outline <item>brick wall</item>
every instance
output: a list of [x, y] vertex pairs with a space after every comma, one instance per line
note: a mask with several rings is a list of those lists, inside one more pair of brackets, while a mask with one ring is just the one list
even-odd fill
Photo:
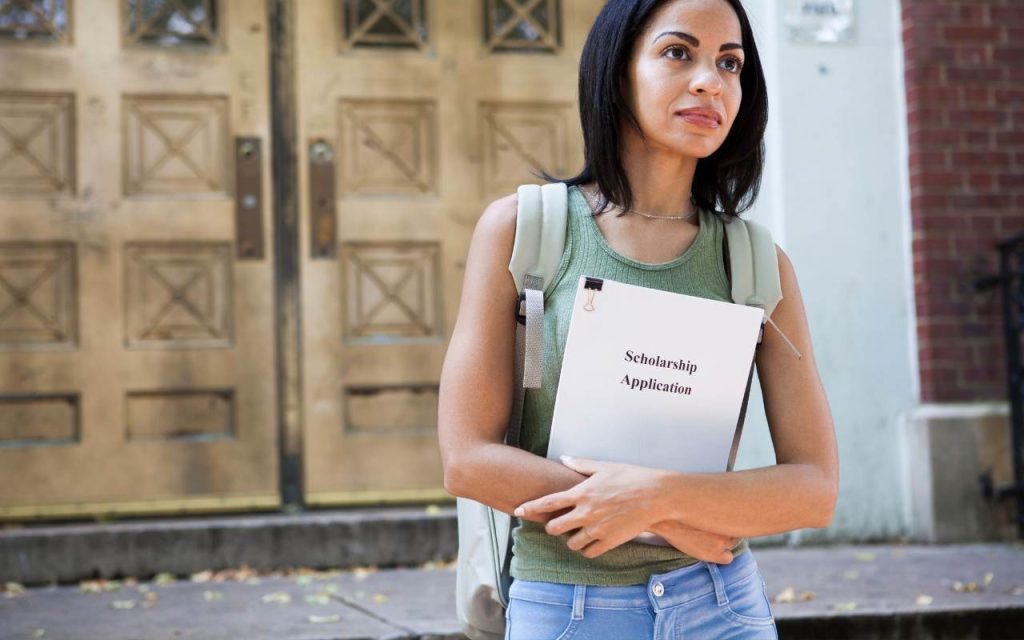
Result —
[[914, 283], [917, 313], [922, 402], [940, 402], [1000, 399], [1006, 398], [1005, 365], [999, 292], [976, 293], [972, 282], [996, 267], [995, 241], [1024, 231], [1024, 0], [902, 0], [902, 13], [908, 117]]

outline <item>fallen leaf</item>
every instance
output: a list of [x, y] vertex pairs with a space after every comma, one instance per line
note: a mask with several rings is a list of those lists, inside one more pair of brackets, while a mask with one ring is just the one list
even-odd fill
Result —
[[328, 584], [323, 586], [323, 592], [330, 594], [337, 594], [340, 589], [337, 584]]
[[4, 586], [4, 595], [8, 598], [13, 598], [23, 596], [27, 594], [27, 591], [25, 587], [19, 583], [15, 582], [6, 582]]
[[123, 580], [124, 586], [129, 587], [133, 587], [137, 585], [138, 580], [134, 577], [128, 577]]
[[267, 603], [272, 603], [287, 604], [291, 602], [291, 596], [286, 592], [276, 592], [272, 593], [266, 594], [262, 597], [262, 602]]
[[212, 579], [214, 574], [211, 570], [205, 570], [191, 575], [190, 580], [194, 583], [207, 583]]
[[843, 612], [850, 612], [855, 610], [857, 606], [856, 602], [846, 602], [842, 603], [834, 603], [831, 608], [836, 611]]
[[112, 608], [117, 609], [133, 609], [136, 605], [136, 600], [116, 600], [111, 603]]
[[33, 633], [33, 638], [38, 639], [38, 638], [42, 638], [44, 637], [46, 633], [45, 629], [36, 629]]
[[136, 587], [137, 591], [141, 592], [142, 593], [149, 593], [151, 588], [147, 585], [145, 584], [141, 584]]
[[791, 603], [795, 601], [795, 589], [791, 586], [787, 586], [783, 591], [776, 595], [773, 601], [777, 603]]
[[917, 597], [916, 602], [917, 605], [924, 606], [931, 605], [933, 601], [933, 597], [928, 595], [922, 594]]
[[860, 572], [857, 570], [848, 570], [843, 573], [843, 578], [849, 580], [857, 580], [860, 576]]
[[991, 583], [994, 578], [994, 574], [993, 572], [989, 572], [987, 573], [986, 573], [983, 579], [983, 586], [987, 586]]
[[875, 553], [867, 551], [862, 551], [864, 552], [859, 552], [855, 555], [855, 559], [860, 562], [873, 562], [876, 557]]
[[209, 602], [210, 601], [218, 601], [223, 600], [224, 596], [223, 592], [210, 590], [206, 590], [208, 591], [204, 591], [204, 599]]
[[816, 599], [816, 593], [809, 591], [804, 591], [799, 595], [799, 600], [804, 601], [810, 601]]
[[245, 583], [249, 585], [258, 585], [262, 584], [262, 580], [260, 578], [254, 577], [253, 578], [249, 578], [245, 580]]
[[145, 593], [142, 606], [146, 609], [155, 605], [159, 599], [159, 595], [155, 592], [150, 591]]
[[364, 580], [370, 575], [376, 572], [378, 570], [374, 567], [357, 567], [352, 571], [354, 579], [359, 580]]
[[972, 592], [970, 593], [977, 592], [979, 589], [977, 583], [972, 581], [970, 582], [964, 583], [960, 581], [955, 581], [953, 584], [953, 590], [956, 592]]
[[1024, 586], [1018, 586], [1011, 589], [1010, 594], [1016, 596], [1024, 596]]
[[314, 604], [325, 605], [330, 604], [331, 600], [329, 595], [325, 593], [319, 593], [317, 594], [310, 594], [305, 596], [305, 601], [310, 604]]
[[432, 516], [440, 514], [441, 510], [439, 506], [434, 504], [430, 504], [425, 509], [425, 513]]
[[93, 581], [83, 581], [79, 583], [79, 588], [81, 592], [86, 593], [95, 593], [97, 594], [103, 591], [102, 585], [97, 581], [91, 580]]
[[164, 572], [166, 573], [159, 573], [154, 577], [153, 582], [160, 585], [172, 584], [176, 582], [176, 576], [173, 574]]
[[387, 602], [390, 598], [384, 594], [375, 594], [373, 597], [374, 602], [378, 603], [378, 604]]
[[309, 622], [315, 624], [335, 623], [340, 622], [341, 616], [337, 614], [332, 615], [324, 615], [326, 616], [310, 615], [308, 618]]

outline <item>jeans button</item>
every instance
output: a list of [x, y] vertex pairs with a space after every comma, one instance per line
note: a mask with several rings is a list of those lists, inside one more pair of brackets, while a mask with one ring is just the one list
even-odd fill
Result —
[[662, 583], [658, 582], [653, 585], [653, 592], [656, 597], [661, 597], [664, 593], [664, 587]]

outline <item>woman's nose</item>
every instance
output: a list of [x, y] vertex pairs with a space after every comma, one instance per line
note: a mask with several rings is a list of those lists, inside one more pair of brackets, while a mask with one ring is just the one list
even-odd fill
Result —
[[723, 84], [716, 68], [701, 65], [695, 72], [695, 76], [691, 79], [691, 92], [696, 93], [709, 93], [715, 96], [721, 91]]

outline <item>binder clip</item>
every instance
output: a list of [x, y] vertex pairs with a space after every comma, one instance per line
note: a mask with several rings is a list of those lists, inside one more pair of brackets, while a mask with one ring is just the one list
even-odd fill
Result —
[[584, 310], [593, 312], [594, 308], [593, 302], [597, 291], [601, 291], [603, 286], [603, 280], [599, 278], [585, 277], [584, 289], [587, 293], [587, 301], [584, 305]]

